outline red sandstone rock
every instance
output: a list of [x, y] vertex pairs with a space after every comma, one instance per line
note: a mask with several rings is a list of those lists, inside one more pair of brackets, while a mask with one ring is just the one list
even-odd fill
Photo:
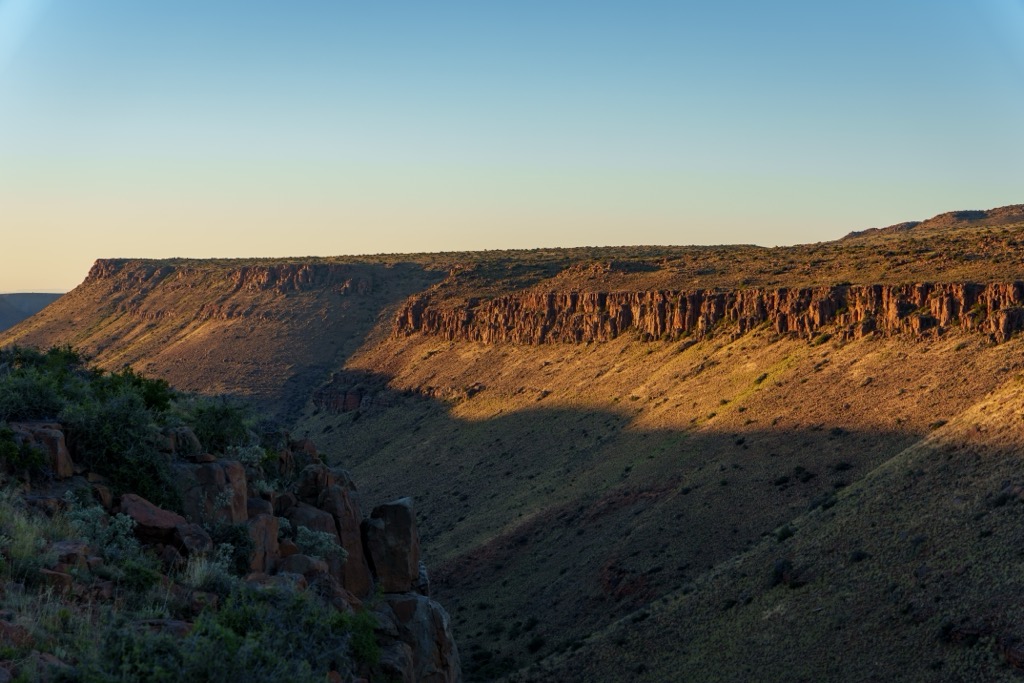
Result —
[[439, 604], [428, 598], [417, 594], [387, 595], [385, 599], [394, 615], [401, 641], [409, 645], [413, 658], [414, 680], [424, 683], [454, 683], [461, 680], [460, 657], [451, 631], [449, 616]]
[[281, 560], [279, 564], [279, 568], [280, 572], [285, 573], [297, 574], [304, 577], [308, 580], [312, 580], [322, 575], [328, 574], [328, 568], [327, 564], [324, 560], [312, 557], [302, 554], [293, 554]]
[[31, 647], [34, 641], [28, 629], [23, 626], [0, 620], [0, 644], [10, 646], [18, 649]]
[[182, 499], [186, 516], [193, 522], [206, 522], [223, 521], [234, 524], [242, 523], [248, 519], [247, 499], [247, 485], [244, 467], [239, 462], [223, 460], [215, 462], [196, 464], [179, 464], [174, 467], [174, 480]]
[[410, 591], [418, 579], [420, 550], [412, 498], [402, 498], [376, 507], [368, 520], [364, 520], [362, 527], [364, 546], [367, 552], [370, 566], [385, 593], [398, 593]]
[[322, 491], [334, 485], [334, 478], [329, 468], [322, 464], [311, 464], [302, 469], [299, 473], [295, 488], [295, 493], [300, 501], [316, 505]]
[[319, 508], [330, 513], [335, 520], [339, 533], [341, 545], [348, 554], [347, 559], [341, 566], [339, 578], [345, 588], [361, 598], [369, 595], [372, 588], [372, 580], [363, 546], [361, 532], [362, 514], [357, 501], [350, 491], [340, 485], [334, 485], [321, 492], [318, 504]]
[[518, 293], [485, 300], [472, 299], [457, 305], [435, 305], [428, 297], [418, 296], [408, 301], [395, 318], [394, 333], [400, 336], [419, 332], [453, 340], [528, 344], [606, 341], [632, 330], [647, 339], [688, 335], [705, 337], [722, 321], [732, 323], [741, 334], [767, 322], [776, 332], [810, 338], [833, 326], [849, 339], [875, 331], [888, 335], [906, 332], [918, 335], [951, 328], [988, 333], [1001, 342], [1024, 327], [1024, 282], [982, 284], [967, 283], [892, 285], [845, 285], [805, 288], [755, 289], [725, 291], [703, 290], [686, 291]]
[[163, 543], [170, 542], [173, 538], [177, 526], [186, 524], [186, 520], [178, 514], [164, 510], [135, 494], [126, 494], [121, 498], [120, 511], [133, 519], [136, 523], [135, 534], [142, 542]]
[[260, 514], [250, 519], [247, 523], [249, 535], [253, 542], [253, 547], [250, 559], [250, 571], [257, 573], [270, 573], [274, 571], [279, 560], [278, 531], [278, 519], [272, 515], [266, 514]]

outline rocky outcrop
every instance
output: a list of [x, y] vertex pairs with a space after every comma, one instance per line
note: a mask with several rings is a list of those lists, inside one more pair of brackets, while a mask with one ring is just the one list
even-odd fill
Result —
[[126, 494], [121, 498], [120, 511], [133, 520], [135, 533], [144, 543], [159, 543], [170, 542], [173, 538], [178, 527], [187, 524], [185, 518], [173, 512], [162, 509], [136, 494]]
[[449, 616], [439, 604], [425, 596], [413, 593], [385, 595], [386, 610], [382, 610], [386, 618], [390, 618], [397, 627], [397, 639], [407, 646], [411, 652], [413, 680], [422, 683], [452, 683], [460, 679], [460, 665], [459, 656], [451, 629]]
[[722, 328], [739, 335], [765, 324], [776, 332], [810, 338], [827, 332], [854, 339], [873, 333], [888, 335], [907, 333], [919, 336], [954, 329], [984, 333], [1001, 342], [1024, 327], [1024, 281], [1007, 283], [925, 283], [901, 285], [842, 285], [806, 288], [623, 292], [518, 293], [486, 300], [471, 299], [460, 305], [435, 305], [427, 295], [410, 299], [399, 312], [393, 328], [397, 337], [421, 332], [450, 340], [527, 344], [605, 342], [625, 333], [636, 333], [646, 340], [687, 336], [703, 338]]
[[247, 482], [244, 467], [237, 461], [223, 460], [199, 464], [183, 463], [174, 465], [174, 481], [182, 501], [185, 515], [194, 521], [203, 522], [223, 521], [234, 524], [244, 523], [248, 518], [247, 491]]
[[9, 425], [16, 442], [39, 450], [44, 453], [50, 470], [57, 479], [65, 479], [71, 477], [74, 473], [74, 464], [67, 446], [62, 426], [56, 423], [48, 422], [16, 422]]
[[[429, 598], [429, 581], [420, 560], [420, 547], [412, 501], [406, 498], [376, 508], [370, 520], [372, 542], [363, 542], [357, 490], [347, 471], [325, 465], [310, 440], [292, 441], [284, 448], [282, 461], [303, 466], [280, 493], [268, 486], [261, 464], [219, 460], [205, 454], [194, 433], [168, 432], [160, 447], [164, 455], [205, 462], [177, 462], [172, 466], [184, 515], [160, 507], [132, 493], [123, 493], [109, 514], [97, 510], [99, 526], [128, 522], [137, 540], [163, 569], [145, 569], [147, 578], [158, 582], [183, 613], [194, 616], [218, 607], [220, 595], [199, 589], [188, 579], [191, 567], [204, 567], [203, 558], [218, 557], [224, 548], [222, 533], [231, 533], [228, 549], [233, 551], [237, 531], [248, 537], [246, 562], [216, 570], [246, 573], [240, 580], [253, 587], [282, 587], [308, 591], [343, 613], [362, 612], [382, 655], [331, 665], [350, 665], [364, 680], [391, 680], [457, 683], [462, 680], [461, 665], [449, 615], [441, 605]], [[56, 595], [107, 602], [115, 600], [116, 584], [90, 573], [113, 556], [100, 556], [85, 540], [58, 540], [42, 548], [47, 565], [39, 568], [34, 580]], [[47, 489], [27, 489], [25, 503], [53, 516], [84, 498], [101, 477], [83, 469], [83, 475], [54, 481], [47, 479]], [[0, 620], [0, 643], [28, 647], [19, 628]], [[187, 635], [191, 623], [153, 621], [140, 625], [156, 631]], [[63, 443], [63, 429], [58, 423], [33, 424], [34, 432], [53, 436], [52, 443]], [[367, 558], [375, 559], [376, 573], [372, 573]], [[342, 680], [334, 669], [327, 680]], [[28, 433], [22, 424], [14, 434]], [[363, 639], [371, 636], [370, 631], [359, 631]], [[320, 533], [303, 533], [301, 526]]]
[[372, 571], [377, 578], [384, 593], [401, 593], [411, 591], [419, 578], [420, 547], [411, 498], [403, 498], [374, 508], [369, 519], [363, 521], [363, 538]]
[[453, 683], [461, 680], [461, 665], [448, 614], [441, 605], [429, 598], [429, 580], [420, 559], [420, 547], [412, 499], [404, 498], [377, 506], [367, 520], [362, 520], [354, 485], [346, 471], [315, 463], [305, 467], [297, 477], [294, 493], [278, 497], [278, 502], [289, 500], [280, 510], [294, 528], [302, 526], [336, 536], [348, 555], [343, 562], [312, 557], [301, 553], [285, 551], [285, 542], [281, 542], [277, 557], [268, 557], [259, 547], [252, 567], [263, 561], [263, 572], [275, 568], [277, 572], [301, 576], [311, 584], [315, 582], [335, 587], [336, 597], [357, 601], [372, 594], [375, 579], [384, 598], [374, 609], [382, 654], [377, 671], [387, 677], [405, 681]]

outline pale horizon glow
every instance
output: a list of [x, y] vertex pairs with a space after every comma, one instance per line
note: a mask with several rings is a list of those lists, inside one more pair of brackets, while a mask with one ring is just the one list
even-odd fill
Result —
[[453, 0], [381, 3], [311, 0], [285, 5], [264, 0], [180, 0], [174, 3], [141, 3], [136, 0], [0, 0], [0, 292], [64, 291], [77, 285], [97, 258], [330, 256], [548, 247], [749, 243], [771, 246], [831, 240], [850, 232], [963, 209], [985, 209], [1024, 201], [1024, 0], [910, 0], [900, 3], [741, 2], [724, 5], [657, 0], [552, 3], [529, 0], [505, 6]]

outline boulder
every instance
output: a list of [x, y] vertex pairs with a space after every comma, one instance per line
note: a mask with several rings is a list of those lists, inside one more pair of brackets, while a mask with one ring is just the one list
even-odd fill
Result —
[[6, 621], [0, 619], [0, 644], [19, 649], [31, 647], [34, 643], [34, 639], [29, 631], [26, 627]]
[[279, 557], [284, 558], [300, 552], [300, 550], [295, 542], [287, 538], [279, 541]]
[[278, 534], [279, 526], [277, 518], [270, 514], [258, 514], [247, 522], [249, 535], [253, 542], [253, 547], [250, 559], [250, 571], [254, 573], [272, 573], [276, 568], [279, 558]]
[[269, 501], [249, 495], [247, 501], [247, 514], [250, 520], [258, 515], [265, 514], [274, 515], [274, 507]]
[[412, 593], [401, 595], [389, 595], [384, 598], [393, 613], [400, 640], [411, 648], [413, 662], [413, 680], [423, 683], [455, 683], [461, 680], [461, 666], [459, 654], [451, 629], [449, 616], [440, 604], [424, 596]]
[[245, 469], [238, 461], [221, 460], [215, 462], [192, 464], [179, 464], [174, 466], [174, 481], [183, 502], [185, 514], [192, 522], [215, 522], [220, 521], [236, 524], [244, 523], [248, 518], [248, 502]]
[[279, 516], [286, 516], [290, 510], [298, 504], [298, 499], [294, 493], [287, 492], [275, 497], [273, 504], [275, 514]]
[[192, 523], [187, 523], [176, 526], [174, 534], [174, 544], [188, 555], [206, 554], [212, 551], [214, 546], [213, 540], [201, 525]]
[[309, 580], [328, 574], [328, 567], [326, 562], [321, 559], [302, 554], [293, 554], [281, 560], [278, 566], [281, 573], [286, 573], [299, 575]]
[[370, 566], [384, 593], [401, 593], [410, 591], [417, 582], [419, 575], [420, 548], [412, 500], [406, 497], [376, 507], [369, 518], [362, 523], [362, 535]]
[[347, 560], [340, 566], [340, 573], [336, 576], [347, 590], [360, 597], [368, 596], [372, 589], [372, 580], [363, 546], [361, 532], [362, 515], [357, 501], [349, 490], [340, 485], [336, 484], [321, 492], [318, 502], [318, 508], [331, 514], [337, 526], [341, 545], [347, 551]]
[[334, 518], [329, 512], [324, 511], [305, 503], [301, 503], [288, 511], [287, 518], [297, 534], [299, 526], [304, 526], [311, 530], [325, 532], [331, 535], [340, 542]]
[[163, 439], [160, 449], [162, 452], [178, 456], [182, 458], [191, 458], [203, 454], [202, 444], [191, 428], [182, 426], [163, 429], [162, 433]]
[[316, 504], [321, 492], [334, 484], [334, 478], [329, 468], [322, 464], [311, 464], [300, 470], [296, 484], [295, 491], [299, 500], [310, 504]]
[[379, 661], [375, 668], [379, 670], [380, 679], [405, 683], [418, 683], [414, 673], [415, 669], [412, 650], [406, 643], [398, 641], [389, 644], [381, 648]]
[[16, 422], [9, 425], [14, 434], [15, 441], [40, 450], [45, 454], [50, 468], [57, 479], [65, 479], [73, 476], [75, 466], [67, 447], [62, 425], [52, 422]]
[[172, 541], [176, 528], [180, 525], [186, 524], [186, 520], [176, 513], [164, 510], [135, 494], [125, 494], [120, 500], [120, 511], [135, 521], [135, 535], [142, 541], [146, 543], [166, 543]]

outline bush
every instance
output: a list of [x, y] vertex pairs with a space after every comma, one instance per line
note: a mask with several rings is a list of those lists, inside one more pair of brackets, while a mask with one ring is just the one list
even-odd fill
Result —
[[224, 522], [214, 525], [210, 530], [210, 535], [216, 546], [229, 546], [231, 551], [226, 551], [225, 562], [226, 569], [238, 575], [243, 575], [249, 572], [249, 561], [254, 548], [254, 544], [247, 527], [243, 524], [232, 524]]
[[[158, 421], [164, 419], [175, 395], [165, 381], [142, 378], [129, 368], [117, 373], [106, 374], [102, 370], [85, 368], [83, 357], [68, 347], [54, 348], [45, 352], [13, 347], [0, 351], [0, 421], [19, 419], [57, 419], [63, 423], [74, 458], [98, 473], [108, 477], [118, 492], [133, 491], [163, 506], [176, 507], [167, 464], [157, 453]], [[12, 456], [9, 445], [0, 447], [4, 455]], [[9, 441], [0, 435], [0, 442]]]
[[103, 508], [97, 505], [83, 505], [69, 492], [65, 497], [67, 504], [66, 515], [72, 529], [101, 553], [105, 559], [116, 562], [140, 554], [143, 550], [134, 534], [135, 521], [121, 512], [109, 518]]
[[304, 526], [299, 526], [296, 533], [296, 543], [307, 555], [324, 559], [335, 558], [347, 559], [348, 552], [339, 545], [335, 537], [327, 532], [312, 530]]
[[117, 492], [133, 492], [159, 505], [174, 508], [180, 508], [172, 482], [169, 464], [157, 451], [158, 428], [141, 395], [123, 389], [105, 396], [105, 400], [91, 400], [69, 404], [61, 413], [60, 419], [66, 428], [69, 442], [76, 461], [109, 478]]
[[205, 448], [212, 453], [226, 453], [230, 447], [244, 447], [252, 445], [251, 420], [248, 409], [223, 397], [218, 399], [195, 398], [190, 405], [185, 407], [185, 420], [191, 427]]
[[96, 683], [114, 680], [172, 681], [189, 680], [234, 683], [242, 671], [246, 681], [276, 683], [281, 680], [322, 683], [327, 672], [337, 669], [344, 677], [350, 673], [355, 639], [362, 656], [372, 656], [375, 650], [365, 642], [367, 632], [372, 641], [372, 616], [347, 617], [307, 594], [290, 591], [258, 590], [238, 585], [218, 610], [207, 610], [198, 617], [191, 634], [179, 640], [137, 628], [123, 620], [107, 628], [98, 647], [79, 666], [82, 681]]
[[33, 447], [26, 443], [18, 443], [14, 438], [14, 432], [8, 427], [0, 424], [0, 464], [4, 465], [8, 471], [17, 472], [27, 471], [34, 474], [43, 470], [48, 465], [46, 454], [37, 448]]
[[1, 380], [0, 389], [0, 421], [52, 419], [56, 418], [64, 404], [56, 378], [34, 367], [29, 367], [9, 374]]

